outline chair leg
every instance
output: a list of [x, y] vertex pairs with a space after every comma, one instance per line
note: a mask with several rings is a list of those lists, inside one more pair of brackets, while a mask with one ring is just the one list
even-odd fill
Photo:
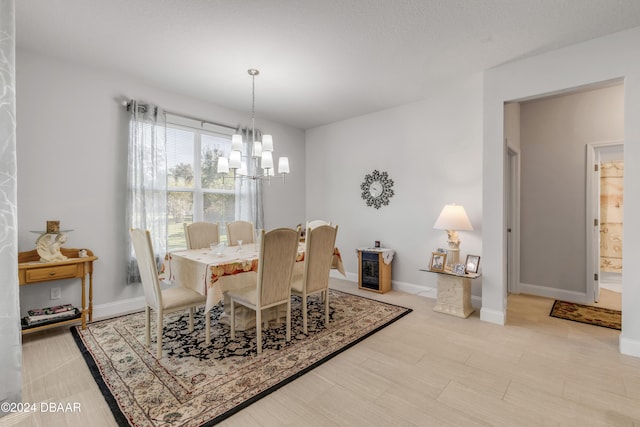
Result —
[[230, 309], [231, 335], [231, 339], [235, 339], [235, 303], [233, 299], [230, 299]]
[[303, 293], [301, 307], [303, 314], [303, 331], [305, 335], [308, 334], [308, 314], [307, 299], [307, 295]]
[[146, 346], [149, 347], [150, 345], [150, 310], [149, 306], [146, 306], [145, 313], [145, 338]]
[[291, 339], [291, 298], [289, 298], [286, 305], [287, 306], [286, 319], [286, 340], [288, 343]]
[[205, 337], [206, 335], [205, 340], [206, 345], [210, 345], [211, 340], [210, 325], [210, 319], [211, 315], [209, 310], [205, 315], [205, 332], [206, 330]]
[[189, 310], [189, 332], [193, 332], [194, 328], [194, 307], [190, 307]]
[[257, 349], [257, 353], [260, 354], [262, 353], [262, 311], [260, 308], [256, 307], [256, 329]]
[[157, 319], [157, 359], [161, 359], [162, 357], [162, 344], [163, 322], [163, 312], [162, 310], [158, 310]]

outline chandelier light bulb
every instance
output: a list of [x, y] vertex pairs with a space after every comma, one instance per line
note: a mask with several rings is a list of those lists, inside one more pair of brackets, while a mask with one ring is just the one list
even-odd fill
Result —
[[266, 134], [264, 134], [262, 139], [263, 149], [265, 151], [273, 152], [274, 147], [273, 146], [273, 140], [272, 135]]
[[217, 173], [228, 173], [229, 171], [229, 162], [227, 158], [225, 157], [218, 157]]
[[283, 174], [285, 174], [290, 173], [289, 162], [289, 161], [288, 157], [281, 157], [279, 158], [278, 167], [278, 173]]

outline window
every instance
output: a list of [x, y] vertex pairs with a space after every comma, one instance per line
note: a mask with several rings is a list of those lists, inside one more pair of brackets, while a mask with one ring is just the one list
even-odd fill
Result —
[[199, 221], [217, 222], [220, 227], [221, 241], [226, 241], [226, 223], [235, 220], [236, 204], [236, 185], [234, 180], [223, 180], [222, 175], [217, 173], [217, 161], [220, 156], [228, 156], [231, 149], [231, 136], [226, 134], [167, 123], [167, 251], [186, 249], [186, 243], [183, 224]]

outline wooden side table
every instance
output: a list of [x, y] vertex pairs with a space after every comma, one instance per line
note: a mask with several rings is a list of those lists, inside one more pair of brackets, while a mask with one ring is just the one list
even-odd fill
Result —
[[474, 310], [471, 303], [471, 281], [481, 276], [477, 274], [468, 273], [463, 276], [460, 276], [448, 271], [437, 271], [421, 269], [421, 271], [433, 272], [438, 274], [437, 281], [437, 301], [433, 310], [439, 312], [452, 315], [463, 318], [467, 318]]
[[[93, 284], [92, 280], [93, 262], [98, 259], [90, 250], [86, 249], [87, 257], [79, 258], [79, 249], [61, 248], [61, 253], [68, 257], [67, 260], [55, 262], [41, 262], [37, 250], [18, 253], [18, 274], [20, 286], [34, 284], [49, 281], [73, 278], [80, 278], [82, 283], [81, 307], [81, 315], [82, 329], [86, 329], [86, 321], [92, 321], [92, 310]], [[71, 323], [78, 322], [77, 318], [44, 325], [21, 330], [23, 334]], [[89, 278], [89, 289], [88, 308], [86, 304], [86, 290], [85, 281], [87, 274]]]
[[394, 254], [394, 250], [387, 248], [358, 248], [358, 288], [364, 289], [380, 293], [388, 292], [391, 288], [391, 260], [387, 260], [388, 264], [384, 259], [385, 255], [392, 258]]

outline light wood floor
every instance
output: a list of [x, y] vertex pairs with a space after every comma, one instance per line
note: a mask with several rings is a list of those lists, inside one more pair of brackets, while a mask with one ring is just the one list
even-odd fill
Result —
[[[553, 300], [523, 295], [509, 296], [507, 326], [500, 326], [480, 321], [477, 311], [465, 320], [432, 311], [435, 300], [394, 291], [382, 295], [358, 290], [354, 283], [332, 279], [332, 287], [412, 308], [412, 313], [223, 422], [224, 426], [567, 426], [640, 426], [640, 359], [618, 354], [619, 331], [548, 317]], [[47, 331], [37, 335], [25, 335], [23, 347], [23, 401], [80, 402], [82, 413], [40, 414], [0, 418], [0, 426], [115, 426], [114, 420], [70, 334], [62, 331]]]

